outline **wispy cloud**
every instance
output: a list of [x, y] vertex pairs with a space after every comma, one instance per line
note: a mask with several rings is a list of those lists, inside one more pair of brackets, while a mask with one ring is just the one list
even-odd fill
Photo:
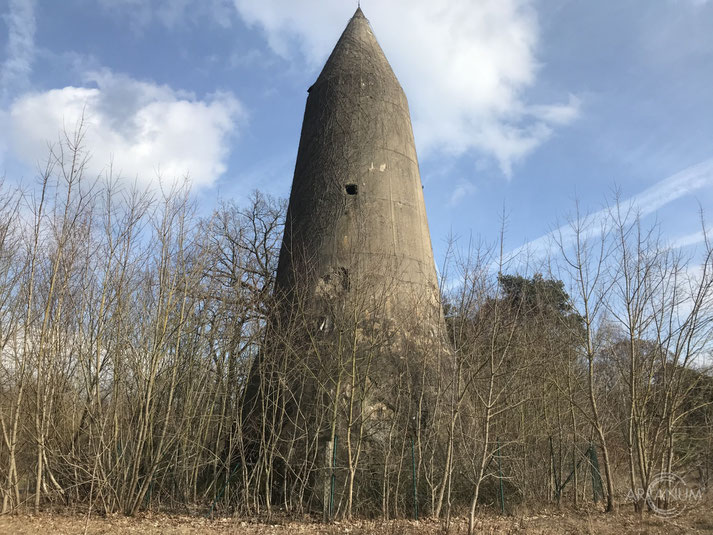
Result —
[[713, 185], [713, 158], [685, 169], [659, 182], [633, 197], [631, 201], [640, 208], [642, 215], [646, 215], [683, 196], [707, 186]]
[[15, 90], [24, 88], [28, 85], [35, 53], [34, 35], [36, 29], [34, 7], [34, 0], [10, 0], [8, 7], [8, 12], [3, 15], [7, 29], [8, 38], [5, 56], [0, 73], [0, 90], [2, 94], [2, 100], [5, 101], [11, 94]]
[[[633, 197], [621, 201], [623, 206], [631, 206], [643, 217], [655, 212], [664, 206], [680, 198], [693, 193], [705, 187], [713, 187], [713, 158], [687, 168], [656, 183]], [[555, 238], [565, 246], [572, 244], [575, 238], [575, 234], [570, 225], [565, 224], [550, 232], [533, 240], [511, 251], [507, 256], [512, 258], [524, 255], [533, 260], [542, 258], [546, 256]], [[591, 224], [592, 232], [596, 232], [606, 223], [609, 213], [608, 209], [604, 208], [588, 216], [588, 220]], [[703, 238], [702, 233], [694, 233], [674, 240], [674, 246], [692, 245], [701, 242]]]
[[477, 191], [476, 186], [471, 182], [467, 180], [460, 180], [452, 192], [448, 203], [451, 207], [456, 205], [460, 203], [464, 198], [473, 194]]
[[706, 235], [703, 230], [699, 230], [699, 231], [684, 235], [673, 239], [672, 244], [675, 247], [680, 248], [698, 244], [703, 243], [706, 239]]
[[131, 30], [140, 34], [146, 31], [149, 26], [156, 22], [170, 29], [188, 24], [198, 25], [207, 20], [223, 27], [229, 27], [232, 23], [234, 12], [232, 5], [232, 0], [96, 0], [101, 7], [120, 15], [127, 17], [131, 22]]

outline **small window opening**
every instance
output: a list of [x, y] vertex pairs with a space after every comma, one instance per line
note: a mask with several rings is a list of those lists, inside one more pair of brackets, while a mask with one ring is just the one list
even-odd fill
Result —
[[349, 273], [348, 269], [340, 266], [339, 270], [341, 281], [341, 285], [343, 290], [348, 292], [350, 288], [350, 284]]
[[357, 184], [347, 184], [345, 187], [346, 193], [349, 195], [356, 195], [358, 192], [358, 188]]

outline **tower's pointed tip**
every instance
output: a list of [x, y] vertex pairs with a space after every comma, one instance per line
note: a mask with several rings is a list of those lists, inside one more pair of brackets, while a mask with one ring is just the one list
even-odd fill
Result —
[[393, 91], [402, 91], [384, 54], [376, 39], [368, 21], [359, 5], [345, 28], [323, 68], [313, 87], [326, 79], [349, 78], [359, 72], [361, 76], [366, 76], [367, 70], [375, 80], [382, 84], [391, 84], [397, 87]]

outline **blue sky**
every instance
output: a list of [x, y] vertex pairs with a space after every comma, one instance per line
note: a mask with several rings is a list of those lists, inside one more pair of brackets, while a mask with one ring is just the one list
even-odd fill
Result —
[[[585, 210], [597, 211], [616, 187], [624, 198], [637, 200], [647, 222], [659, 221], [668, 239], [694, 247], [699, 239], [699, 207], [709, 212], [713, 206], [713, 0], [654, 0], [587, 2], [571, 0], [393, 0], [364, 0], [361, 5], [409, 98], [433, 243], [438, 264], [442, 259], [448, 234], [496, 241], [503, 212], [507, 214], [506, 249], [514, 250], [547, 234], [564, 220], [578, 198]], [[356, 1], [216, 0], [0, 0], [0, 172], [9, 180], [31, 180], [48, 144], [64, 125], [72, 128], [83, 109], [88, 122], [87, 145], [93, 154], [91, 173], [103, 173], [110, 159], [124, 178], [149, 185], [190, 175], [201, 208], [208, 212], [218, 198], [243, 200], [255, 187], [277, 196], [288, 196], [306, 94], [356, 6]]]

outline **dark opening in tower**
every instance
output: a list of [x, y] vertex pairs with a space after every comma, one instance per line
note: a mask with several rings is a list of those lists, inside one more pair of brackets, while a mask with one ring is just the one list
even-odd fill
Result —
[[357, 184], [347, 184], [345, 187], [346, 193], [349, 195], [356, 195], [358, 192], [358, 188]]

